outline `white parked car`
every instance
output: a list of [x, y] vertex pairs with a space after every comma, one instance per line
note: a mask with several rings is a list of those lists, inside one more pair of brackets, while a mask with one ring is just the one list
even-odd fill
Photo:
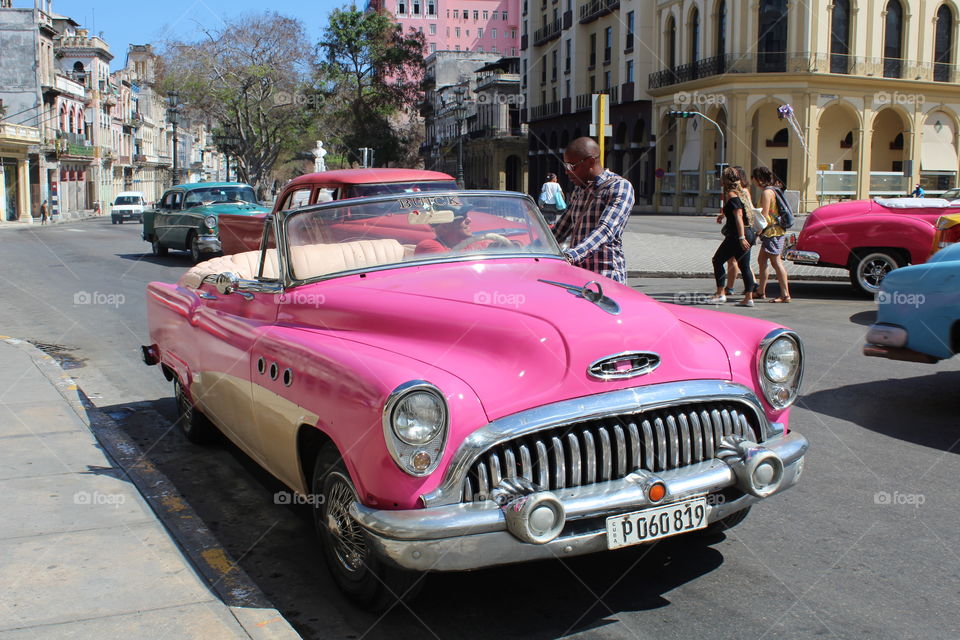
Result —
[[111, 220], [113, 224], [122, 224], [125, 219], [135, 220], [141, 223], [145, 206], [145, 200], [142, 192], [130, 191], [118, 193], [111, 207]]

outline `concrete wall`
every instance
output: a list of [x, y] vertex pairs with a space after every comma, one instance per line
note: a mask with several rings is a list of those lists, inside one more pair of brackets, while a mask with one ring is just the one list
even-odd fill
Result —
[[34, 10], [4, 9], [0, 11], [0, 73], [0, 97], [3, 101], [9, 123], [36, 126], [37, 109], [39, 102], [39, 88], [37, 84], [37, 31], [34, 21]]

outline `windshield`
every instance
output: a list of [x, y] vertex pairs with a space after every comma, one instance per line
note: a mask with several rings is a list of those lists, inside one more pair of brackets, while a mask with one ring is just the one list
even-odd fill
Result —
[[525, 254], [560, 256], [559, 248], [536, 208], [529, 199], [515, 195], [495, 195], [462, 192], [434, 195], [376, 198], [366, 202], [338, 201], [337, 205], [293, 213], [286, 220], [286, 234], [293, 280], [304, 280], [332, 275], [336, 273], [415, 261], [447, 261], [453, 258]]
[[960, 188], [955, 188], [946, 191], [938, 197], [950, 200], [955, 200], [960, 199]]
[[114, 205], [139, 205], [143, 204], [143, 200], [138, 196], [118, 196], [115, 201]]
[[221, 203], [242, 202], [246, 203], [257, 204], [256, 196], [252, 187], [246, 186], [228, 186], [224, 187], [214, 187], [194, 189], [186, 193], [184, 203], [185, 207]]
[[392, 194], [414, 193], [428, 191], [451, 191], [459, 188], [454, 180], [441, 180], [439, 181], [426, 181], [368, 184], [353, 185], [350, 191], [349, 197], [359, 197]]

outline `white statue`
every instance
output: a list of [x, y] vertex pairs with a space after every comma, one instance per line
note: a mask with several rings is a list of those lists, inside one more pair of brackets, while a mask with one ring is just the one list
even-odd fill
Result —
[[312, 151], [315, 157], [315, 172], [323, 172], [326, 170], [324, 156], [328, 153], [323, 147], [323, 142], [318, 140], [316, 148]]

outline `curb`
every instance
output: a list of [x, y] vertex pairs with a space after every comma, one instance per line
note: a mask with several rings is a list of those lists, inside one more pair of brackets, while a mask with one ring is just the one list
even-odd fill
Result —
[[[636, 270], [627, 272], [627, 278], [668, 278], [691, 279], [713, 279], [715, 275], [711, 272], [653, 271]], [[849, 278], [846, 276], [832, 275], [796, 275], [788, 274], [789, 281], [844, 282], [848, 282]], [[775, 276], [772, 276], [772, 282], [776, 282]]]
[[26, 352], [40, 371], [56, 389], [90, 430], [103, 449], [137, 490], [164, 526], [176, 545], [189, 559], [191, 565], [202, 577], [207, 588], [214, 592], [251, 639], [256, 640], [299, 639], [299, 635], [243, 570], [229, 555], [216, 538], [163, 473], [143, 457], [138, 446], [128, 438], [113, 419], [94, 406], [72, 378], [60, 366], [54, 358], [44, 353], [28, 342], [0, 335], [1, 340]]
[[[97, 218], [104, 217], [104, 215], [92, 215], [87, 215], [73, 216], [55, 221], [49, 221], [43, 226], [38, 219], [31, 223], [22, 223], [18, 221], [11, 221], [0, 224], [0, 231], [7, 230], [29, 230], [51, 226], [57, 226]], [[110, 214], [105, 214], [108, 218]]]

